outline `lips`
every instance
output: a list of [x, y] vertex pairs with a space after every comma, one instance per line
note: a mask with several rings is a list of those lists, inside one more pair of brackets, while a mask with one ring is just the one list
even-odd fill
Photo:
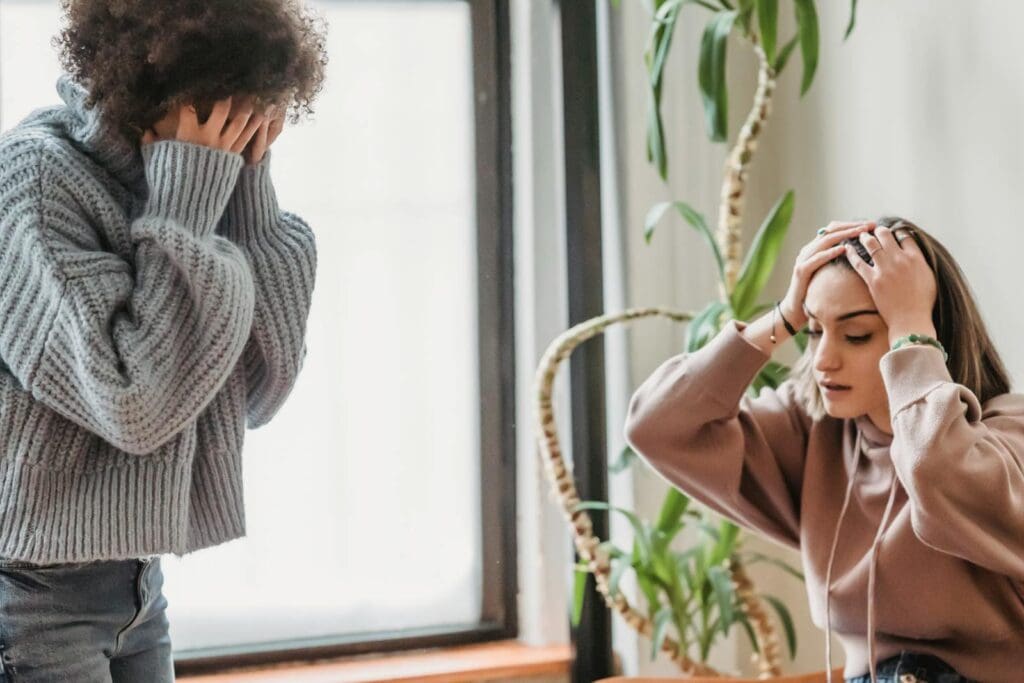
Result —
[[846, 391], [852, 388], [848, 385], [844, 385], [831, 381], [820, 381], [819, 386], [827, 391], [832, 392]]

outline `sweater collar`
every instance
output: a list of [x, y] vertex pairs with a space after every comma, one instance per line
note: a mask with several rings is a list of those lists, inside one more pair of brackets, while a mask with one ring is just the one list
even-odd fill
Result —
[[885, 432], [878, 428], [867, 415], [862, 415], [854, 419], [857, 429], [863, 436], [863, 440], [862, 444], [866, 455], [870, 458], [875, 459], [876, 455], [887, 454], [893, 439], [892, 435]]
[[89, 93], [83, 85], [77, 82], [68, 74], [64, 72], [57, 81], [57, 91], [67, 107], [58, 109], [57, 114], [67, 135], [76, 145], [128, 188], [138, 193], [144, 191], [146, 185], [140, 146], [137, 141], [130, 140], [104, 117], [99, 107], [86, 107], [86, 101]]

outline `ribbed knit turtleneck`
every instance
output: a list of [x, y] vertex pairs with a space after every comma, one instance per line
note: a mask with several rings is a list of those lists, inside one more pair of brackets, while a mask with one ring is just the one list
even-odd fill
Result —
[[169, 552], [181, 554], [244, 535], [240, 458], [245, 428], [266, 424], [290, 393], [305, 356], [304, 336], [316, 271], [315, 236], [301, 219], [279, 209], [269, 174], [269, 156], [259, 166], [246, 166], [241, 155], [177, 141], [163, 141], [140, 148], [107, 123], [99, 109], [84, 107], [88, 91], [64, 75], [57, 84], [64, 105], [39, 109], [0, 137], [0, 557], [45, 563], [124, 558]]

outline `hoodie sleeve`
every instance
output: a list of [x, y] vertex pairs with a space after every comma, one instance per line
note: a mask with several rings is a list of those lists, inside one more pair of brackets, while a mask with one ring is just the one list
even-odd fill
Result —
[[973, 392], [953, 381], [940, 352], [932, 347], [915, 345], [886, 353], [880, 364], [888, 394], [894, 435], [891, 453], [895, 470], [909, 496], [914, 532], [924, 544], [1017, 580], [1024, 580], [1024, 396], [1009, 393], [990, 399], [983, 407]]
[[304, 219], [280, 209], [270, 177], [270, 151], [260, 164], [243, 168], [217, 231], [242, 248], [251, 264], [256, 293], [253, 326], [242, 357], [247, 379], [247, 422], [250, 430], [264, 425], [276, 414], [293, 389], [306, 355], [306, 328], [312, 300], [317, 264], [317, 249], [314, 234]]
[[757, 531], [786, 546], [799, 550], [800, 537], [799, 504], [809, 422], [790, 381], [785, 382], [776, 390], [766, 388], [753, 400], [745, 391], [769, 357], [740, 334], [744, 324], [733, 321], [705, 347], [693, 353], [680, 355], [666, 362], [641, 385], [631, 400], [626, 425], [627, 442], [667, 481], [734, 522]]

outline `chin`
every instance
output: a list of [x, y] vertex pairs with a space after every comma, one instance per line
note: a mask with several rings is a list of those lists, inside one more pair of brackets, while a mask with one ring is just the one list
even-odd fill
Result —
[[864, 414], [864, 410], [848, 402], [833, 402], [826, 399], [823, 402], [826, 414], [833, 418], [842, 419], [852, 419]]

